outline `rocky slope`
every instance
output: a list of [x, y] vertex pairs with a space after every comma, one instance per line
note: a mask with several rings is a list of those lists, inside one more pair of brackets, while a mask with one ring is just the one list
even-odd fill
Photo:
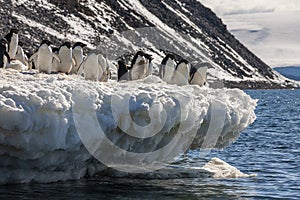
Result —
[[26, 51], [31, 52], [36, 49], [42, 39], [47, 38], [58, 45], [65, 40], [69, 40], [73, 42], [80, 41], [87, 43], [89, 48], [98, 50], [105, 54], [112, 60], [116, 60], [119, 56], [130, 53], [140, 48], [144, 48], [154, 55], [155, 62], [159, 63], [165, 52], [171, 51], [192, 61], [210, 61], [212, 65], [208, 72], [211, 85], [224, 85], [229, 87], [252, 88], [272, 88], [297, 87], [294, 83], [274, 71], [245, 47], [229, 33], [220, 19], [209, 9], [205, 7], [196, 0], [118, 0], [71, 0], [67, 1], [57, 0], [39, 0], [35, 1], [21, 0], [0, 0], [1, 29], [0, 34], [4, 35], [12, 27], [17, 27], [21, 30], [19, 39], [24, 42]]

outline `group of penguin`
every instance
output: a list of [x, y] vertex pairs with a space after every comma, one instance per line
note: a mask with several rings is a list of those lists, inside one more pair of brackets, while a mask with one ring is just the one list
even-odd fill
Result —
[[[59, 48], [55, 47], [52, 48], [52, 43], [48, 40], [43, 40], [35, 53], [29, 57], [23, 51], [21, 42], [19, 42], [18, 35], [19, 31], [13, 27], [8, 34], [0, 40], [0, 68], [13, 68], [18, 70], [22, 70], [35, 68], [41, 73], [59, 73], [83, 75], [87, 81], [88, 80], [106, 82], [111, 76], [108, 60], [101, 54], [91, 53], [87, 56], [84, 56], [84, 49], [87, 45], [77, 41], [72, 47], [70, 42], [64, 42]], [[192, 66], [187, 60], [183, 59], [176, 61], [174, 54], [167, 54], [159, 66], [159, 75], [162, 80], [171, 84], [182, 85], [186, 85], [190, 84], [202, 86], [205, 85], [206, 81], [207, 65]], [[142, 79], [152, 74], [153, 69], [152, 56], [142, 51], [138, 51], [134, 56], [129, 66], [127, 66], [124, 58], [120, 58], [117, 62], [118, 74], [118, 81], [128, 81]]]
[[[185, 59], [176, 60], [175, 55], [170, 53], [168, 53], [162, 61], [159, 67], [159, 77], [165, 82], [170, 84], [183, 85], [187, 85], [189, 84], [202, 86], [207, 83], [207, 71], [210, 64], [206, 62], [201, 63], [193, 65]], [[126, 66], [123, 58], [118, 61], [118, 81], [127, 80], [135, 80], [142, 79], [152, 74], [153, 68], [152, 59], [151, 55], [147, 54], [142, 51], [138, 51], [133, 58], [130, 66]]]

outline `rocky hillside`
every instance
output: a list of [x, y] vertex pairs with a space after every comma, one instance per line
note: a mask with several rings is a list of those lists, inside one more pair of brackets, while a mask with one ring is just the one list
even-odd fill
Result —
[[57, 45], [68, 39], [73, 42], [80, 41], [87, 43], [90, 49], [96, 49], [107, 55], [109, 59], [116, 60], [119, 56], [130, 53], [140, 48], [145, 49], [154, 55], [156, 63], [159, 63], [165, 52], [173, 52], [192, 61], [210, 61], [212, 65], [208, 72], [211, 85], [226, 84], [224, 86], [246, 88], [272, 88], [295, 87], [294, 83], [278, 74], [252, 53], [229, 33], [220, 19], [210, 10], [196, 0], [74, 0], [65, 1], [61, 0], [38, 0], [34, 1], [24, 0], [0, 0], [1, 29], [0, 34], [3, 35], [8, 32], [11, 27], [16, 27], [20, 29], [20, 39], [25, 44], [24, 48], [27, 52], [31, 52], [38, 47], [41, 40], [47, 38]]

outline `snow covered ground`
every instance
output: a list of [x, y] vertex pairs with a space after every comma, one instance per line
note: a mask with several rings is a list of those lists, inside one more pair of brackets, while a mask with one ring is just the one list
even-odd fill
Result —
[[300, 31], [300, 2], [297, 0], [281, 1], [283, 0], [266, 0], [262, 1], [258, 0], [247, 0], [243, 1], [233, 0], [228, 0], [224, 1], [218, 0], [199, 0], [200, 2], [209, 7], [220, 17], [227, 26], [230, 32], [234, 34], [241, 42], [265, 62], [272, 67], [291, 66], [300, 66], [300, 39], [299, 35]]
[[[76, 76], [38, 74], [33, 71], [21, 73], [17, 71], [0, 69], [0, 183], [19, 183], [32, 181], [43, 182], [49, 182], [82, 178], [87, 172], [91, 175], [103, 170], [104, 166], [95, 161], [92, 156], [109, 166], [119, 164], [133, 165], [140, 167], [156, 162], [167, 162], [172, 160], [181, 153], [189, 148], [198, 149], [224, 148], [236, 140], [244, 129], [256, 119], [255, 113], [256, 101], [252, 99], [242, 91], [237, 89], [213, 89], [195, 86], [177, 86], [165, 84], [157, 77], [152, 76], [143, 80], [123, 83], [119, 83], [112, 81], [105, 83], [86, 81]], [[113, 145], [104, 144], [103, 133], [108, 139]], [[117, 146], [119, 151], [113, 149]], [[101, 130], [96, 128], [100, 126]], [[133, 161], [124, 163], [129, 160]]]

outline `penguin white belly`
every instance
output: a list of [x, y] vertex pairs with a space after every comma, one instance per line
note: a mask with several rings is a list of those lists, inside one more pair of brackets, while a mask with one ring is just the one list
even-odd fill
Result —
[[51, 73], [52, 65], [52, 61], [53, 57], [51, 48], [47, 46], [41, 46], [38, 51], [38, 53], [36, 63], [36, 70], [37, 68], [39, 72], [50, 73]]
[[103, 82], [107, 82], [108, 80], [108, 65], [106, 60], [103, 55], [99, 54], [98, 57], [98, 62], [101, 68], [102, 74], [99, 75], [99, 81]]
[[170, 83], [172, 78], [174, 74], [175, 66], [175, 62], [172, 60], [168, 60], [166, 64], [167, 65], [161, 65], [161, 76], [162, 80], [163, 80], [168, 83]]
[[58, 62], [54, 57], [52, 60], [52, 67], [51, 71], [54, 72], [58, 72]]
[[191, 81], [190, 80], [190, 84], [195, 85], [203, 86], [207, 81], [207, 69], [209, 68], [205, 67], [202, 67], [198, 69], [197, 72], [196, 71]]
[[9, 55], [11, 59], [14, 59], [16, 55], [18, 47], [18, 36], [17, 34], [13, 34], [12, 39], [11, 37], [11, 41], [9, 47]]
[[78, 71], [80, 66], [84, 59], [83, 52], [82, 48], [77, 47], [73, 49], [72, 53], [74, 58], [76, 62], [76, 64], [72, 66], [71, 74], [76, 74]]
[[147, 72], [146, 76], [148, 76], [152, 75], [153, 71], [153, 63], [149, 63]]
[[59, 57], [61, 62], [59, 63], [58, 64], [58, 71], [64, 73], [68, 73], [66, 74], [70, 73], [70, 72], [72, 68], [73, 63], [72, 62], [72, 50], [65, 47], [62, 47], [59, 51]]
[[104, 73], [103, 72], [102, 69], [99, 64], [98, 61], [98, 56], [95, 54], [91, 54], [91, 56], [90, 54], [85, 62], [84, 60], [84, 66], [83, 64], [84, 72], [84, 76], [86, 80], [98, 81], [99, 79], [100, 74]]
[[6, 68], [8, 61], [7, 57], [4, 55], [3, 58], [3, 68]]
[[130, 79], [133, 80], [137, 80], [145, 78], [148, 70], [148, 67], [149, 63], [144, 59], [140, 59], [133, 67], [130, 71]]
[[171, 84], [174, 84], [182, 86], [182, 85], [186, 85], [190, 84], [188, 82], [189, 71], [187, 67], [179, 67], [177, 68], [179, 69], [175, 70], [173, 78], [171, 80]]

